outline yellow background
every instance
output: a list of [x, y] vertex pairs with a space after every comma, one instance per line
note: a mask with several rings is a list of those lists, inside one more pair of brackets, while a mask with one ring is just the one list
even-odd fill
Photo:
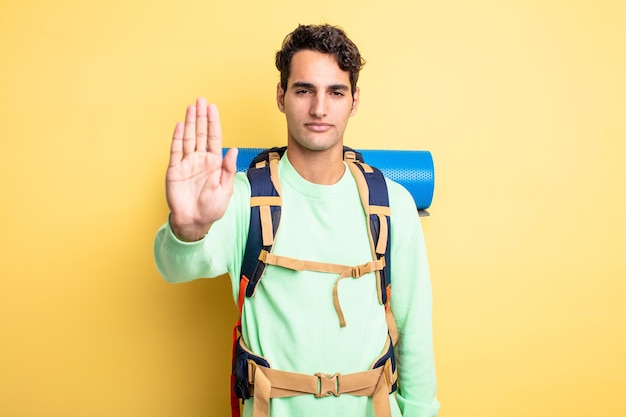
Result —
[[220, 105], [226, 146], [267, 146], [285, 143], [284, 121], [273, 100], [278, 77], [272, 58], [284, 35], [301, 22], [342, 24], [368, 61], [361, 77], [362, 104], [347, 133], [346, 143], [357, 148], [428, 149], [434, 154], [437, 187], [430, 217], [423, 219], [433, 278], [435, 339], [442, 417], [626, 416], [626, 219], [626, 7], [623, 1], [427, 1], [321, 0], [317, 2], [269, 1], [182, 1], [4, 0], [0, 6], [0, 120], [1, 124], [0, 177], [0, 415], [10, 417], [228, 416], [230, 330], [236, 316], [226, 279], [170, 286], [157, 275], [152, 260], [152, 238], [167, 214], [163, 181], [172, 129], [188, 104], [201, 94]]

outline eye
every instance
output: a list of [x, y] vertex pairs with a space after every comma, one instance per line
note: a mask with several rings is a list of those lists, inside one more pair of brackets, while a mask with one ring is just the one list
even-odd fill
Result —
[[305, 89], [298, 89], [300, 90], [296, 90], [296, 94], [299, 95], [304, 95], [309, 93], [312, 91]]
[[333, 91], [331, 93], [332, 96], [340, 97], [343, 97], [345, 95], [343, 91], [337, 90]]

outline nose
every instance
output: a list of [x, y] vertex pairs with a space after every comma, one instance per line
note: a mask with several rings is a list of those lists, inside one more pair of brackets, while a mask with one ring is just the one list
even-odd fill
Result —
[[310, 111], [310, 115], [316, 118], [320, 119], [326, 115], [326, 102], [324, 94], [317, 93], [314, 97], [311, 103]]

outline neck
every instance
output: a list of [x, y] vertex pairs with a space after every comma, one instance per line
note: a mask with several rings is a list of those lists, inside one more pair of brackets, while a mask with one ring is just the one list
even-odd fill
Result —
[[345, 170], [345, 166], [343, 162], [343, 147], [317, 151], [302, 148], [296, 145], [289, 145], [289, 160], [291, 164], [301, 177], [312, 183], [322, 185], [331, 185], [336, 183], [343, 177]]

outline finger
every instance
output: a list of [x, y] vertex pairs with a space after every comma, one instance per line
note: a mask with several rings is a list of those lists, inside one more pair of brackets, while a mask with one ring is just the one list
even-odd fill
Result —
[[207, 151], [216, 155], [222, 155], [222, 135], [220, 119], [218, 110], [216, 104], [210, 104], [208, 107], [208, 130]]
[[196, 137], [195, 152], [206, 152], [207, 148], [207, 130], [208, 126], [207, 104], [205, 98], [198, 98], [196, 104]]
[[222, 171], [220, 181], [222, 186], [230, 188], [232, 187], [233, 179], [236, 172], [236, 163], [238, 152], [238, 148], [230, 148], [224, 157], [223, 162]]
[[196, 105], [191, 105], [187, 107], [185, 119], [183, 138], [183, 156], [191, 154], [195, 151], [196, 145]]
[[170, 152], [170, 158], [169, 165], [171, 166], [175, 165], [181, 161], [183, 157], [183, 134], [184, 126], [182, 122], [177, 122], [174, 130], [173, 135]]

